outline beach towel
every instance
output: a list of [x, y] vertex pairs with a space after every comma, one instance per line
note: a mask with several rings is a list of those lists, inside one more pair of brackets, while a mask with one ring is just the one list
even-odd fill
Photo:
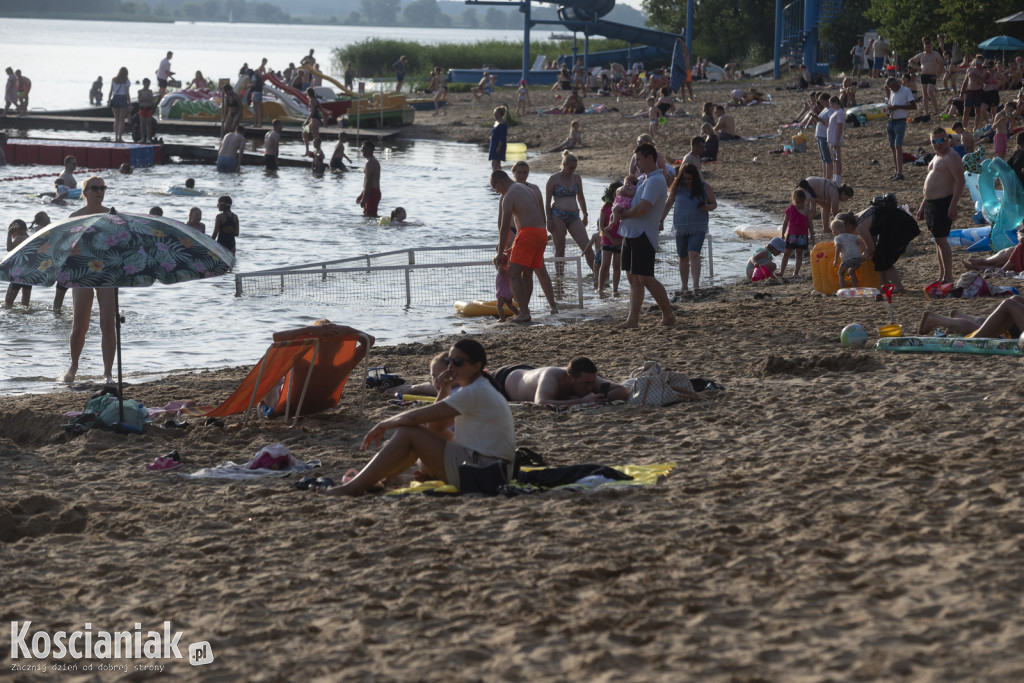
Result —
[[319, 460], [302, 461], [295, 457], [285, 445], [278, 443], [263, 448], [243, 464], [227, 461], [216, 467], [204, 468], [192, 473], [179, 473], [180, 476], [193, 479], [204, 478], [214, 478], [238, 480], [258, 479], [269, 476], [282, 477], [297, 472], [303, 472], [322, 466]]
[[[523, 483], [523, 479], [546, 477], [534, 473], [549, 470], [559, 471], [568, 469], [563, 467], [547, 468], [523, 467], [516, 480], [501, 488], [500, 493], [509, 497], [529, 493], [564, 490], [580, 491], [607, 486], [649, 486], [657, 484], [660, 478], [665, 477], [676, 467], [675, 463], [668, 462], [650, 465], [631, 465], [606, 467], [598, 465], [569, 466], [578, 468], [592, 467], [603, 468], [591, 474], [585, 469], [577, 470], [580, 478], [569, 482], [547, 487], [536, 484]], [[417, 482], [408, 487], [387, 492], [388, 496], [403, 496], [413, 494], [444, 495], [456, 495], [460, 493], [458, 489], [441, 481]], [[617, 475], [605, 476], [610, 474], [607, 470], [618, 471]], [[628, 478], [613, 478], [624, 474]]]
[[623, 384], [631, 389], [626, 403], [633, 405], [666, 406], [686, 400], [701, 401], [706, 399], [694, 391], [694, 386], [689, 378], [677, 372], [663, 370], [658, 362], [648, 361], [631, 373], [631, 378]]

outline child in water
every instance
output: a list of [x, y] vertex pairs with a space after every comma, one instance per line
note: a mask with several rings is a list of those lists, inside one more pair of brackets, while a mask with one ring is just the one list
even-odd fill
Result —
[[785, 241], [785, 249], [778, 275], [783, 278], [791, 253], [796, 250], [796, 259], [793, 276], [798, 276], [802, 263], [804, 251], [814, 237], [806, 194], [803, 189], [795, 189], [791, 197], [792, 204], [786, 208], [782, 231]]
[[834, 241], [836, 249], [833, 267], [839, 267], [838, 274], [839, 287], [844, 289], [846, 277], [850, 277], [850, 286], [855, 288], [859, 286], [856, 271], [862, 263], [867, 254], [866, 246], [858, 233], [856, 223], [847, 224], [837, 218], [831, 222], [831, 230], [835, 236]]
[[512, 310], [514, 315], [518, 315], [518, 309], [513, 300], [508, 272], [509, 266], [508, 254], [504, 253], [495, 263], [497, 269], [497, 273], [495, 281], [496, 294], [499, 322], [504, 322], [508, 319], [504, 308], [507, 306]]
[[[9, 252], [15, 249], [23, 242], [28, 239], [28, 228], [25, 222], [20, 219], [16, 219], [9, 224], [7, 239], [7, 251]], [[28, 285], [24, 285], [11, 283], [7, 289], [5, 298], [4, 307], [8, 309], [12, 308], [19, 289], [22, 293], [22, 306], [29, 307], [32, 286]]]
[[321, 138], [317, 137], [312, 140], [314, 150], [311, 152], [312, 160], [312, 173], [316, 176], [322, 176], [325, 169], [325, 156], [322, 150], [322, 145]]
[[786, 247], [786, 242], [780, 237], [774, 237], [766, 245], [753, 254], [746, 265], [746, 275], [748, 280], [753, 281], [753, 277], [759, 266], [764, 266], [767, 270], [770, 277], [776, 279], [779, 277], [776, 273], [777, 266], [774, 261], [774, 257], [780, 255]]
[[239, 234], [240, 228], [238, 217], [231, 211], [232, 201], [231, 196], [225, 195], [218, 198], [218, 208], [221, 212], [216, 216], [214, 229], [211, 237], [234, 255], [236, 251], [236, 238]]
[[189, 211], [188, 219], [186, 224], [204, 234], [206, 233], [206, 227], [202, 220], [202, 211], [197, 207], [192, 207]]

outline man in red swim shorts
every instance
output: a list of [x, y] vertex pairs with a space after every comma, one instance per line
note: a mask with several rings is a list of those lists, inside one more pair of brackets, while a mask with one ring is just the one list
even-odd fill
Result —
[[363, 192], [357, 197], [357, 202], [363, 209], [363, 216], [376, 218], [381, 197], [380, 184], [380, 164], [374, 155], [375, 146], [373, 142], [367, 141], [362, 144], [361, 151], [365, 159]]
[[509, 320], [519, 323], [531, 322], [529, 307], [533, 284], [533, 271], [542, 268], [548, 236], [546, 227], [546, 215], [536, 195], [526, 186], [515, 182], [502, 170], [493, 171], [490, 178], [491, 187], [502, 196], [500, 203], [499, 241], [497, 245], [496, 264], [506, 249], [513, 219], [517, 227], [516, 235], [511, 247], [509, 262], [509, 280], [514, 297], [520, 308], [520, 313]]

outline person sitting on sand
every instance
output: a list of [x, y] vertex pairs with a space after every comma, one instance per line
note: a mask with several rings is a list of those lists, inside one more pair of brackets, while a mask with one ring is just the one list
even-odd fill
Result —
[[937, 327], [955, 331], [963, 335], [978, 338], [993, 338], [1004, 336], [1015, 339], [1020, 337], [1024, 328], [1024, 297], [1016, 295], [1002, 301], [988, 317], [973, 316], [962, 312], [952, 311], [949, 317], [927, 311], [923, 316], [918, 329], [918, 336], [930, 335]]
[[717, 119], [714, 129], [721, 141], [727, 141], [740, 138], [736, 133], [736, 126], [735, 121], [731, 114], [727, 113], [724, 106], [718, 105], [715, 110]]
[[430, 377], [429, 381], [412, 385], [408, 384], [396, 388], [394, 392], [396, 396], [400, 394], [410, 394], [416, 396], [439, 396], [443, 389], [446, 395], [454, 388], [459, 388], [450, 382], [444, 383], [439, 380], [447, 368], [447, 352], [441, 352], [431, 358], [429, 369]]
[[[324, 491], [324, 495], [345, 496], [359, 496], [375, 486], [400, 474], [419, 461], [422, 472], [427, 476], [460, 488], [460, 465], [484, 466], [499, 463], [504, 467], [507, 478], [511, 480], [515, 448], [515, 429], [511, 410], [486, 371], [486, 352], [479, 342], [470, 337], [456, 341], [447, 354], [447, 370], [439, 377], [439, 381], [457, 384], [460, 389], [432, 405], [408, 411], [377, 423], [364, 437], [362, 448], [366, 450], [380, 443], [389, 430], [395, 430], [393, 435], [362, 470], [347, 482]], [[428, 424], [453, 419], [454, 431], [450, 440], [429, 429]]]
[[565, 139], [562, 143], [544, 153], [552, 153], [576, 148], [582, 145], [580, 126], [578, 120], [572, 120], [570, 126], [569, 137]]
[[1012, 272], [1019, 273], [1024, 272], [1024, 223], [1017, 229], [1018, 243], [1012, 247], [1007, 247], [988, 257], [982, 257], [968, 258], [963, 261], [963, 265], [967, 270]]
[[524, 364], [504, 366], [494, 373], [494, 379], [499, 388], [509, 401], [524, 401], [551, 406], [565, 406], [586, 403], [605, 403], [628, 398], [629, 390], [622, 385], [613, 383], [599, 376], [596, 365], [590, 359], [581, 356], [573, 359], [566, 368], [556, 367], [535, 368]]

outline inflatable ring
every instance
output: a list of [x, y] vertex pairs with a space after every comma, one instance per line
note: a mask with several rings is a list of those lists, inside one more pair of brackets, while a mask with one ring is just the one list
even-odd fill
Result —
[[[982, 162], [979, 189], [984, 214], [992, 220], [991, 241], [991, 248], [996, 251], [1015, 245], [1017, 241], [1015, 230], [1024, 218], [1024, 188], [1012, 168], [1002, 159], [996, 157]], [[997, 196], [994, 183], [997, 178], [1004, 189], [1001, 197]]]
[[506, 144], [506, 152], [519, 154], [527, 152], [527, 147], [526, 143], [520, 142], [510, 142]]

